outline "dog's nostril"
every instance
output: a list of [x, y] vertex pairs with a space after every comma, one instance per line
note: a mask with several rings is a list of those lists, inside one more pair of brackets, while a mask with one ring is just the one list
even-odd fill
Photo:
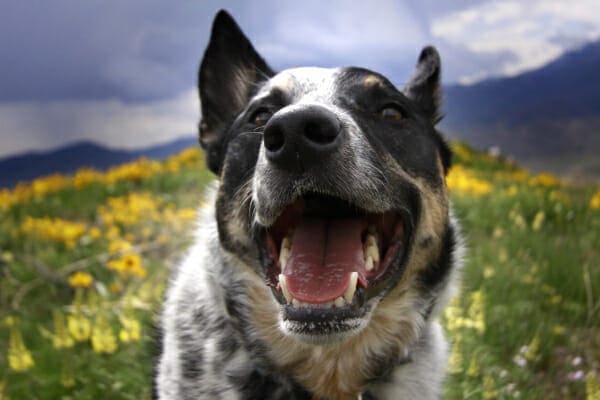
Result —
[[315, 143], [325, 145], [333, 142], [336, 138], [338, 134], [337, 126], [333, 126], [332, 124], [327, 124], [323, 125], [315, 122], [307, 122], [304, 128], [304, 136], [309, 140]]
[[266, 129], [264, 132], [264, 145], [267, 150], [271, 152], [275, 152], [279, 150], [284, 146], [285, 141], [284, 132], [280, 129], [275, 128], [271, 129]]

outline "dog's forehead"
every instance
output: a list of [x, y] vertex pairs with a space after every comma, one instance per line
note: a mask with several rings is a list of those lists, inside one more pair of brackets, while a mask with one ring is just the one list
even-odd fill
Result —
[[329, 99], [334, 95], [336, 87], [336, 82], [340, 72], [339, 68], [302, 67], [287, 69], [282, 71], [270, 79], [258, 93], [257, 97], [262, 97], [276, 90], [283, 92], [294, 101], [298, 101], [308, 96], [312, 99]]

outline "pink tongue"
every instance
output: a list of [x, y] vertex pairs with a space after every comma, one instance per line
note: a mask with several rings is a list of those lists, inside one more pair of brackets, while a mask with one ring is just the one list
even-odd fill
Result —
[[366, 226], [366, 222], [360, 219], [338, 219], [334, 220], [318, 219], [304, 219], [295, 229], [293, 235], [291, 253], [284, 271], [288, 290], [299, 301], [310, 303], [322, 303], [332, 301], [343, 295], [348, 286], [351, 272], [355, 271], [359, 272], [359, 280], [364, 281], [364, 266], [361, 234]]

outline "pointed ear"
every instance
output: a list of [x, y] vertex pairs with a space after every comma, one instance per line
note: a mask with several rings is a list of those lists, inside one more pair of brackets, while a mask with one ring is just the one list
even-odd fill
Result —
[[440, 57], [436, 49], [432, 46], [427, 46], [422, 50], [417, 63], [415, 71], [411, 79], [404, 89], [405, 94], [419, 104], [433, 123], [435, 124], [441, 120], [440, 110], [441, 96], [441, 89], [440, 85], [441, 75], [441, 64]]
[[207, 154], [207, 162], [210, 169], [218, 175], [220, 171], [225, 144], [223, 138], [226, 127], [244, 107], [257, 88], [259, 83], [271, 77], [274, 73], [258, 53], [233, 19], [226, 11], [222, 10], [217, 14], [213, 23], [210, 41], [201, 63], [198, 78], [202, 117], [200, 124], [200, 142]]

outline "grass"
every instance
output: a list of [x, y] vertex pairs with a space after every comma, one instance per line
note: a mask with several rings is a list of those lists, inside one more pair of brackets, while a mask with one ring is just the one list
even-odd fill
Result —
[[[102, 173], [78, 173], [74, 178], [56, 177], [0, 193], [0, 399], [144, 399], [150, 396], [154, 325], [168, 273], [168, 268], [187, 246], [193, 223], [193, 210], [201, 204], [203, 191], [213, 177], [204, 169], [202, 156], [197, 150], [189, 150], [162, 163], [139, 161]], [[463, 273], [462, 291], [442, 318], [453, 345], [445, 391], [446, 399], [597, 399], [600, 391], [600, 213], [592, 199], [598, 188], [566, 184], [550, 175], [533, 176], [513, 163], [473, 151], [465, 144], [455, 144], [456, 166], [448, 179], [456, 214], [461, 219], [469, 250]], [[70, 280], [77, 271], [79, 280]]]

